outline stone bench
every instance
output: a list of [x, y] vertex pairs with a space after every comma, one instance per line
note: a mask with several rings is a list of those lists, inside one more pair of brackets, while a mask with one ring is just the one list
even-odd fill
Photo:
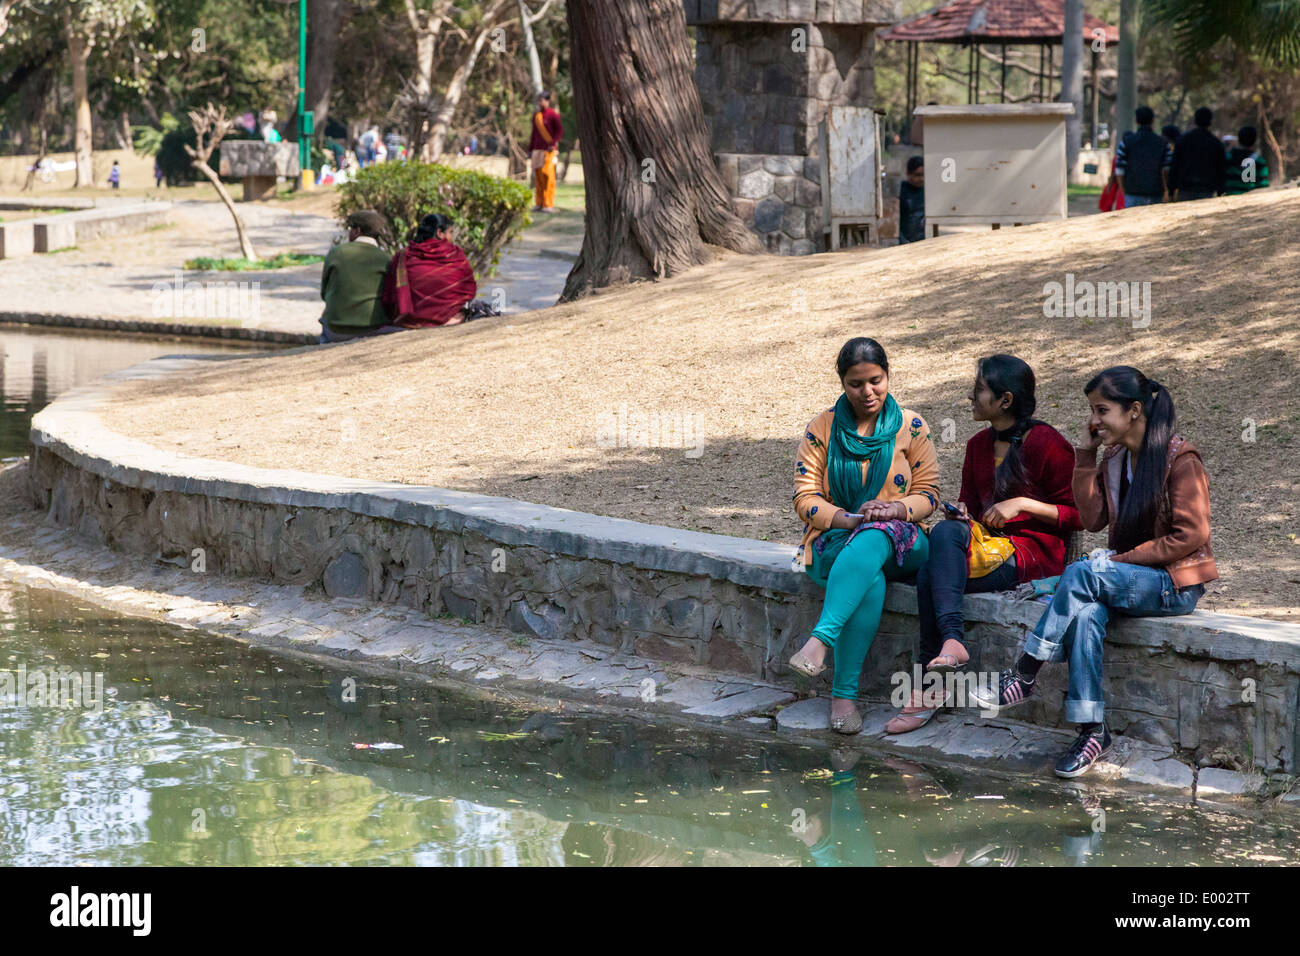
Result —
[[222, 177], [240, 177], [243, 183], [242, 201], [250, 201], [274, 198], [278, 180], [283, 179], [296, 179], [299, 175], [299, 151], [297, 143], [287, 142], [274, 143], [257, 140], [229, 140], [221, 143], [219, 170]]
[[34, 243], [34, 220], [21, 220], [13, 222], [0, 223], [0, 259], [10, 259], [33, 254], [35, 248]]
[[[650, 525], [466, 492], [243, 466], [228, 462], [185, 458], [108, 431], [97, 412], [112, 396], [111, 381], [188, 373], [206, 360], [163, 358], [60, 397], [32, 420], [32, 494], [51, 520], [127, 553], [188, 561], [202, 548], [208, 570], [282, 583], [320, 586], [332, 597], [400, 603], [432, 615], [450, 614], [547, 638], [577, 637], [652, 659], [702, 665], [763, 680], [787, 681], [786, 661], [807, 637], [820, 612], [822, 592], [792, 564], [790, 546]], [[1106, 667], [1108, 718], [1115, 730], [1205, 764], [1252, 771], [1295, 773], [1300, 747], [1300, 626], [1200, 611], [1182, 618], [1115, 618], [1109, 630]], [[974, 652], [969, 671], [1002, 669], [1012, 663], [1044, 605], [993, 595], [968, 595], [965, 606]], [[917, 650], [915, 589], [891, 584], [882, 623], [864, 669], [863, 695], [887, 701], [899, 675], [911, 674]], [[1064, 666], [1043, 669], [1039, 694], [1015, 716], [1050, 726], [1063, 726]]]
[[155, 226], [168, 224], [171, 202], [143, 202], [96, 208], [32, 220], [35, 253], [44, 253], [75, 246], [82, 242], [117, 235], [141, 232]]

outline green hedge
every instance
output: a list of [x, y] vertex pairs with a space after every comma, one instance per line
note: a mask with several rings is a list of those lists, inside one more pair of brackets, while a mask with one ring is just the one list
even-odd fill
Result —
[[386, 218], [391, 232], [382, 244], [392, 253], [412, 239], [421, 218], [434, 212], [450, 216], [455, 223], [455, 241], [465, 252], [478, 276], [492, 275], [505, 245], [515, 238], [530, 221], [531, 191], [523, 184], [474, 171], [455, 169], [443, 165], [406, 162], [376, 164], [360, 171], [356, 179], [341, 186], [336, 215], [342, 223], [350, 212], [373, 208]]

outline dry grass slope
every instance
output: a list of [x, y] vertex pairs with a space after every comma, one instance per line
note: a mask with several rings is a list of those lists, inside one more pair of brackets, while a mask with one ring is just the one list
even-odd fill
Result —
[[[977, 356], [1007, 350], [1029, 359], [1039, 375], [1039, 415], [1076, 439], [1087, 408], [1080, 387], [1096, 369], [1122, 362], [1138, 366], [1170, 387], [1178, 405], [1181, 433], [1200, 445], [1212, 478], [1215, 546], [1222, 577], [1202, 606], [1285, 619], [1300, 617], [1300, 551], [1295, 499], [1300, 486], [1300, 404], [1295, 395], [1300, 338], [1300, 191], [1274, 190], [1245, 197], [1148, 208], [988, 233], [959, 235], [911, 246], [791, 259], [728, 256], [670, 282], [634, 286], [541, 312], [354, 344], [224, 362], [184, 380], [138, 384], [125, 392], [108, 417], [113, 428], [187, 455], [496, 494], [648, 522], [795, 543], [801, 526], [790, 510], [793, 458], [804, 424], [838, 396], [833, 357], [846, 337], [870, 333], [890, 351], [893, 393], [927, 418], [938, 436], [945, 494], [956, 496], [963, 443], [975, 430], [965, 400]], [[1136, 330], [1128, 319], [1045, 319], [1044, 283], [1083, 280], [1151, 282], [1151, 326]], [[689, 458], [681, 448], [608, 448], [599, 433], [624, 405], [628, 414], [696, 415], [705, 440], [701, 455]], [[1255, 442], [1243, 441], [1248, 419], [1255, 423]]]

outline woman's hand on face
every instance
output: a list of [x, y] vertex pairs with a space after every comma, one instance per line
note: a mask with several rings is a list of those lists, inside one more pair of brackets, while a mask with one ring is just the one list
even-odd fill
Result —
[[864, 505], [862, 510], [867, 521], [907, 520], [907, 506], [899, 501], [888, 501], [874, 500]]
[[1095, 451], [1101, 444], [1100, 436], [1094, 432], [1089, 418], [1085, 422], [1083, 432], [1085, 438], [1083, 443], [1080, 447], [1090, 451]]
[[996, 503], [985, 512], [981, 519], [982, 523], [991, 529], [1002, 529], [1007, 522], [1023, 511], [1020, 498], [1013, 498]]

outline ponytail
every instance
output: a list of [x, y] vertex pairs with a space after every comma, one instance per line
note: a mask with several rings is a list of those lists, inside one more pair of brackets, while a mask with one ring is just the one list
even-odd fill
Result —
[[1133, 476], [1128, 493], [1117, 515], [1111, 520], [1116, 550], [1128, 551], [1153, 538], [1157, 514], [1163, 497], [1169, 443], [1174, 435], [1176, 416], [1172, 397], [1164, 386], [1131, 367], [1116, 366], [1099, 373], [1084, 388], [1085, 395], [1097, 390], [1108, 400], [1129, 407], [1134, 403], [1141, 403], [1146, 422], [1144, 438], [1133, 469]]
[[996, 469], [994, 479], [994, 501], [1004, 501], [1023, 491], [1029, 480], [1023, 461], [1023, 439], [1030, 429], [1043, 422], [1033, 417], [1036, 406], [1036, 379], [1031, 367], [1021, 359], [1007, 354], [999, 354], [980, 359], [977, 365], [977, 375], [997, 397], [1010, 392], [1013, 400], [1008, 412], [1015, 418], [1015, 424], [1010, 428], [996, 433], [996, 439], [1009, 442], [1010, 447], [1001, 464]]

